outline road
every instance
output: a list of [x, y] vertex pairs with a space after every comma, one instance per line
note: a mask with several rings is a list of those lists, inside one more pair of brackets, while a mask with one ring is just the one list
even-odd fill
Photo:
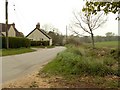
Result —
[[58, 53], [66, 49], [64, 48], [66, 47], [54, 47], [56, 48], [46, 49], [38, 49], [37, 51], [29, 53], [22, 54], [9, 56], [2, 57], [2, 82], [4, 83], [8, 81], [13, 80], [21, 76], [31, 73], [36, 70], [39, 70], [42, 65], [48, 62], [54, 58], [55, 58], [55, 57], [57, 54]]

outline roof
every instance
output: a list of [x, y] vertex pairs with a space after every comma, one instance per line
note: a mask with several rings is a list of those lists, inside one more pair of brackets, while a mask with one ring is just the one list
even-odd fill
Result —
[[27, 37], [33, 32], [37, 29], [41, 32], [47, 37], [50, 39], [52, 38], [42, 29], [36, 28], [34, 30], [29, 33], [26, 37]]
[[[2, 23], [0, 23], [0, 32], [6, 32], [6, 24]], [[20, 32], [16, 29], [14, 25], [13, 26], [14, 22], [13, 24], [8, 24], [8, 31], [12, 25], [16, 33], [16, 36], [20, 36]]]
[[[5, 32], [6, 30], [6, 24], [0, 23], [0, 32]], [[8, 24], [8, 31], [9, 29], [12, 24]]]
[[0, 36], [4, 36], [5, 35], [0, 32]]

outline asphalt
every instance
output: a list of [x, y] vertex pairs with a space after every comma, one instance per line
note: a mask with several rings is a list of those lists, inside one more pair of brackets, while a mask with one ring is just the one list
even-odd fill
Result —
[[37, 51], [29, 53], [21, 54], [17, 55], [7, 56], [2, 57], [2, 83], [4, 83], [8, 81], [13, 80], [20, 77], [33, 72], [33, 71], [38, 70], [41, 68], [39, 67], [50, 61], [54, 58], [56, 57], [57, 53], [58, 53], [66, 49], [65, 47], [54, 47], [56, 48], [46, 49], [47, 48], [43, 49], [38, 49]]

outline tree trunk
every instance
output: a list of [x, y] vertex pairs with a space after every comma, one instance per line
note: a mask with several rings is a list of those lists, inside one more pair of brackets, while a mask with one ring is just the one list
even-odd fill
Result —
[[95, 47], [94, 40], [94, 36], [92, 32], [91, 33], [92, 44], [93, 50]]

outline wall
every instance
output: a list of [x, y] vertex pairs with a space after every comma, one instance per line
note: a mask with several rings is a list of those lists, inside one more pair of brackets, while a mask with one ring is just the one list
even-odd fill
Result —
[[[16, 37], [16, 33], [13, 27], [14, 26], [11, 26], [8, 31], [8, 36], [11, 37]], [[3, 35], [6, 36], [6, 32], [2, 32]]]
[[[37, 29], [35, 31], [30, 34], [27, 38], [28, 38], [34, 41], [45, 41], [49, 41], [49, 38], [47, 37]], [[42, 40], [42, 39], [43, 39], [44, 40]]]
[[51, 47], [52, 43], [52, 39], [51, 38], [49, 44]]
[[14, 26], [11, 26], [8, 32], [8, 36], [11, 37], [16, 37], [16, 33], [13, 27]]

